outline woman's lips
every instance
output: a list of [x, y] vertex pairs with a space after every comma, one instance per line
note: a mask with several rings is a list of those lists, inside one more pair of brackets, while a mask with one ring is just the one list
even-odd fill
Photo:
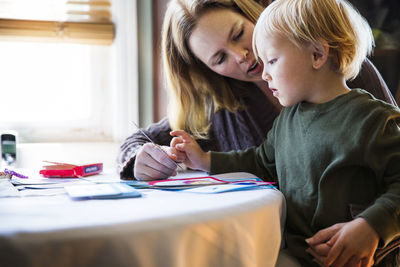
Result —
[[257, 62], [256, 62], [249, 68], [248, 73], [248, 74], [252, 76], [256, 76], [260, 74], [262, 71], [262, 65]]

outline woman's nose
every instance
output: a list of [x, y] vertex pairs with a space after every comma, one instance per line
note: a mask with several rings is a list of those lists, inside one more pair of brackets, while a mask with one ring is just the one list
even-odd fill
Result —
[[233, 52], [236, 59], [239, 63], [243, 62], [247, 59], [249, 52], [249, 50], [245, 49], [235, 49]]

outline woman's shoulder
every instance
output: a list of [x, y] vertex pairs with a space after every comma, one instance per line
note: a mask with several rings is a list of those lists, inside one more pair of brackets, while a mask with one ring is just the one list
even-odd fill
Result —
[[366, 91], [370, 93], [376, 98], [384, 101], [390, 104], [397, 106], [397, 105], [390, 91], [378, 70], [369, 59], [366, 59], [362, 65], [359, 73], [355, 79], [347, 82], [348, 86], [351, 88], [362, 88]]

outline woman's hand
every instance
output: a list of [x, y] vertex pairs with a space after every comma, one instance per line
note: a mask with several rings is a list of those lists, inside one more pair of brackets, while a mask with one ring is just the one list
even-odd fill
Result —
[[[176, 130], [171, 132], [171, 136], [175, 136], [171, 142], [171, 147], [173, 146], [177, 151], [184, 152], [186, 156], [183, 161], [187, 167], [200, 170], [206, 171], [210, 171], [210, 154], [203, 151], [199, 145], [189, 134], [182, 130]], [[182, 159], [185, 157], [181, 155], [183, 157], [178, 159]]]
[[369, 225], [365, 219], [361, 218], [357, 218], [349, 222], [337, 224], [322, 230], [306, 241], [310, 246], [310, 254], [314, 256], [318, 263], [322, 261], [326, 266], [360, 266], [365, 267], [374, 265], [373, 256], [378, 246], [379, 238], [375, 230]]
[[165, 179], [171, 176], [175, 176], [177, 173], [177, 167], [176, 162], [173, 161], [177, 159], [177, 154], [179, 155], [175, 149], [165, 146], [161, 147], [157, 145], [150, 143], [145, 143], [138, 151], [136, 157], [134, 168], [134, 175], [136, 179], [141, 180], [148, 180]]

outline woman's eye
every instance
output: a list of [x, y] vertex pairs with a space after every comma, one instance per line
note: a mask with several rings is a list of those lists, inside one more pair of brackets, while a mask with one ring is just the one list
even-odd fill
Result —
[[226, 55], [224, 54], [223, 53], [217, 62], [217, 64], [222, 64], [225, 60]]
[[233, 39], [235, 41], [239, 40], [242, 35], [243, 35], [244, 31], [244, 29], [242, 28], [239, 33], [234, 36]]

